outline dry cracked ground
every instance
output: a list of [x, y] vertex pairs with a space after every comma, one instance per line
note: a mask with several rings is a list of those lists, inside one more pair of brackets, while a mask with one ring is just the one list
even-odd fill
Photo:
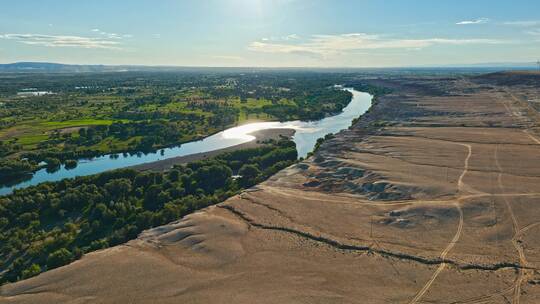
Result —
[[281, 172], [269, 180], [225, 202], [193, 214], [173, 223], [147, 231], [127, 244], [89, 254], [76, 262], [25, 281], [2, 286], [0, 303], [540, 303], [540, 133], [538, 113], [529, 97], [539, 94], [540, 84], [500, 83], [493, 81], [507, 79], [509, 75], [501, 74], [484, 78], [447, 78], [419, 77], [370, 79], [373, 84], [394, 88], [393, 93], [380, 98], [359, 123], [323, 144], [315, 156]]

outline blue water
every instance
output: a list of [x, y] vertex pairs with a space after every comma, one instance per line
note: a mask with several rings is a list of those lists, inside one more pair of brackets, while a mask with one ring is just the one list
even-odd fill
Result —
[[229, 147], [255, 140], [255, 137], [249, 134], [259, 130], [288, 128], [297, 130], [292, 139], [296, 144], [299, 157], [304, 157], [312, 151], [318, 139], [330, 133], [336, 133], [349, 127], [354, 119], [365, 113], [371, 105], [372, 95], [351, 89], [346, 89], [354, 95], [349, 105], [339, 114], [316, 121], [307, 122], [301, 121], [279, 122], [267, 122], [253, 123], [231, 128], [200, 140], [161, 150], [155, 153], [128, 155], [119, 154], [117, 158], [109, 157], [111, 155], [79, 160], [77, 168], [67, 170], [63, 165], [58, 171], [50, 173], [43, 169], [36, 172], [30, 179], [15, 185], [0, 188], [0, 195], [10, 194], [14, 189], [23, 188], [48, 181], [58, 181], [63, 179], [100, 173], [105, 171], [122, 168], [165, 159], [198, 153], [202, 153]]

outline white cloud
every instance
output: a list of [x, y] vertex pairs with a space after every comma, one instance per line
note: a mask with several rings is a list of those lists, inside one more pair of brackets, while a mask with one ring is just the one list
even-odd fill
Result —
[[107, 39], [76, 36], [54, 35], [28, 34], [2, 34], [0, 38], [17, 41], [24, 44], [51, 47], [72, 47], [94, 49], [120, 49], [120, 42]]
[[161, 38], [161, 34], [153, 34], [152, 37], [157, 39]]
[[507, 43], [503, 41], [490, 39], [452, 39], [440, 38], [418, 39], [393, 39], [385, 38], [381, 36], [363, 33], [349, 33], [351, 34], [331, 35], [317, 35], [311, 36], [306, 42], [299, 42], [295, 41], [287, 43], [283, 42], [257, 41], [253, 42], [249, 45], [248, 49], [252, 51], [268, 53], [286, 53], [325, 56], [347, 52], [362, 50], [385, 49], [413, 49], [415, 50], [436, 45], [456, 45], [479, 44], [496, 44]]
[[478, 18], [480, 19], [472, 20], [464, 20], [466, 21], [457, 22], [456, 25], [469, 25], [484, 24], [489, 22], [491, 20], [487, 18]]

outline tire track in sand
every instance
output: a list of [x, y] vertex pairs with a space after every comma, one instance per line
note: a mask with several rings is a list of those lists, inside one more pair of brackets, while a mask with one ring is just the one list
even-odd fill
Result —
[[540, 144], [540, 140], [535, 137], [534, 135], [530, 134], [530, 131], [528, 130], [523, 130], [524, 133], [532, 140], [538, 144]]
[[[504, 201], [509, 213], [512, 220], [514, 235], [512, 239], [512, 243], [518, 253], [520, 263], [524, 266], [528, 265], [523, 249], [519, 244], [518, 236], [522, 233], [519, 227], [519, 224], [511, 206], [511, 203], [507, 197], [503, 197]], [[525, 278], [526, 274], [524, 270], [520, 268], [519, 270], [518, 277], [514, 285], [513, 304], [520, 304], [521, 286]], [[497, 145], [495, 151], [495, 162], [499, 172], [497, 180], [498, 181], [498, 185], [501, 191], [504, 192], [504, 188], [502, 180], [503, 171], [498, 158], [498, 153], [499, 145]]]
[[[458, 201], [454, 204], [460, 215], [459, 222], [456, 232], [453, 238], [447, 246], [441, 253], [440, 258], [445, 259], [447, 255], [453, 248], [458, 241], [461, 235], [463, 226], [463, 212], [459, 202], [463, 199], [458, 197]], [[424, 296], [438, 276], [446, 267], [447, 263], [441, 263], [430, 279], [416, 295], [408, 304], [415, 304]], [[469, 169], [469, 161], [472, 154], [472, 149], [471, 145], [461, 143], [460, 145], [467, 147], [468, 151], [468, 154], [464, 162], [464, 169], [458, 180], [458, 192], [463, 192], [465, 185], [463, 182], [463, 178], [467, 173]]]

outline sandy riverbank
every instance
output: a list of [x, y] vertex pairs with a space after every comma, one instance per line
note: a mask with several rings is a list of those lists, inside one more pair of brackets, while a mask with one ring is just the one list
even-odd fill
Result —
[[292, 138], [295, 132], [295, 129], [268, 129], [266, 130], [262, 130], [251, 133], [251, 135], [255, 136], [256, 140], [250, 142], [208, 152], [192, 154], [184, 156], [175, 157], [158, 161], [130, 167], [128, 168], [144, 171], [150, 170], [155, 171], [164, 171], [169, 169], [176, 165], [211, 158], [223, 153], [243, 149], [254, 148], [263, 145], [265, 141], [272, 139], [287, 138]]

